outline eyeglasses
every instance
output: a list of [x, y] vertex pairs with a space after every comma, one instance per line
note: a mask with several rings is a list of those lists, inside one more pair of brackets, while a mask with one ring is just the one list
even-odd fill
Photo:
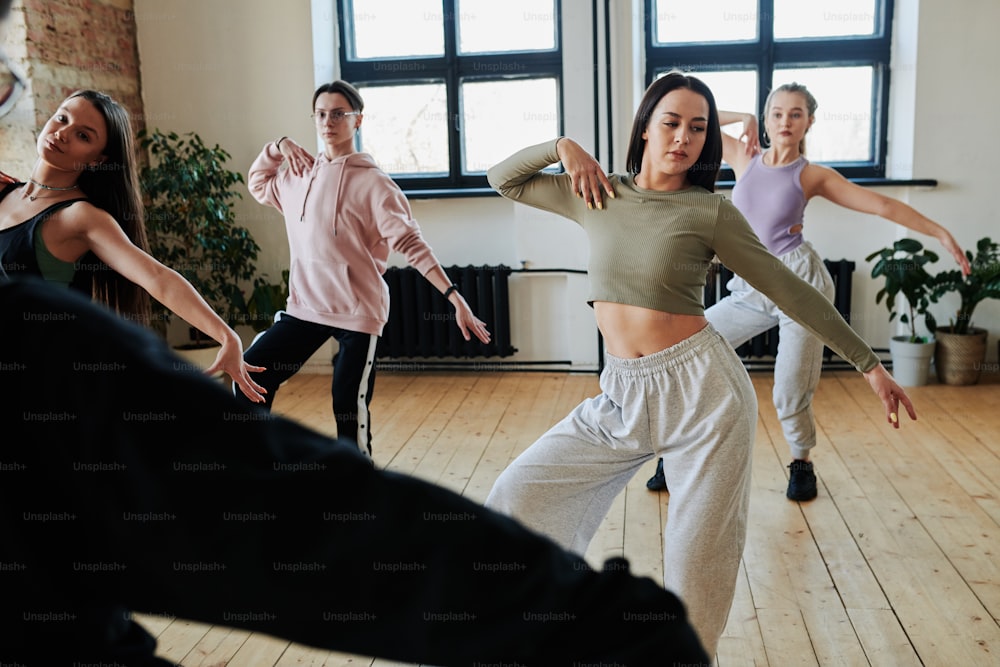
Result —
[[24, 80], [10, 65], [5, 53], [0, 50], [0, 117], [6, 115], [14, 106], [25, 89], [26, 85]]
[[341, 110], [327, 111], [323, 110], [321, 111], [317, 111], [311, 114], [317, 124], [324, 124], [329, 120], [335, 123], [339, 123], [347, 116], [353, 116], [360, 115], [360, 112], [356, 111], [345, 112]]

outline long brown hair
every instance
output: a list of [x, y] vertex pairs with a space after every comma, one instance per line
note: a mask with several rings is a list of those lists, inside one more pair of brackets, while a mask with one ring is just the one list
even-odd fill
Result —
[[[93, 205], [109, 213], [123, 230], [132, 243], [145, 252], [149, 252], [140, 187], [136, 162], [135, 142], [128, 112], [110, 96], [94, 90], [79, 90], [67, 98], [81, 97], [91, 103], [104, 118], [107, 129], [107, 141], [103, 152], [107, 160], [96, 166], [87, 166], [78, 178], [78, 185]], [[91, 251], [79, 260], [74, 286], [90, 293], [92, 299], [105, 304], [127, 319], [148, 325], [150, 317], [150, 297], [145, 290], [119, 274], [102, 261]]]
[[654, 109], [661, 99], [675, 89], [687, 89], [704, 97], [709, 107], [708, 127], [706, 129], [706, 142], [696, 162], [688, 169], [688, 181], [693, 185], [701, 186], [710, 192], [714, 192], [715, 182], [722, 162], [722, 142], [718, 111], [714, 97], [707, 85], [699, 79], [676, 71], [672, 71], [652, 82], [647, 89], [637, 110], [633, 123], [626, 161], [626, 168], [632, 175], [640, 173], [642, 160], [647, 141], [642, 137]]

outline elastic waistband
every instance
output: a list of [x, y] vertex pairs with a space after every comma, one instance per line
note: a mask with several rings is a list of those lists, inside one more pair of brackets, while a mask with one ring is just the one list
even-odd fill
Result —
[[807, 258], [815, 258], [820, 259], [818, 252], [815, 249], [808, 241], [803, 240], [799, 245], [783, 254], [778, 256], [778, 259], [787, 265], [801, 260]]
[[720, 344], [728, 345], [712, 325], [708, 323], [706, 327], [682, 341], [661, 351], [640, 358], [622, 358], [606, 353], [606, 368], [612, 372], [623, 375], [636, 376], [645, 376], [652, 375], [667, 369], [680, 366], [710, 347]]

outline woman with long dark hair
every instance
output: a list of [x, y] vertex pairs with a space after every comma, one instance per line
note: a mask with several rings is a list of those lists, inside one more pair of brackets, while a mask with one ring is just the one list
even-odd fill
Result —
[[135, 143], [127, 111], [107, 94], [83, 89], [67, 97], [43, 127], [37, 139], [38, 157], [28, 181], [7, 183], [0, 192], [0, 276], [35, 275], [55, 283], [78, 288], [127, 319], [145, 323], [149, 318], [151, 296], [221, 344], [218, 356], [207, 372], [225, 371], [251, 401], [262, 402], [264, 390], [249, 377], [248, 371], [262, 370], [245, 364], [241, 340], [182, 276], [149, 255], [135, 159]]
[[[565, 547], [583, 555], [611, 505], [631, 477], [650, 459], [662, 456], [672, 495], [664, 535], [664, 585], [686, 603], [692, 623], [711, 657], [714, 653], [732, 602], [739, 563], [745, 542], [757, 400], [747, 372], [727, 341], [709, 323], [704, 316], [703, 289], [710, 262], [717, 256], [861, 371], [885, 406], [887, 421], [897, 427], [900, 402], [914, 419], [912, 404], [867, 344], [852, 330], [825, 297], [769, 254], [735, 206], [713, 190], [722, 155], [719, 116], [711, 91], [696, 77], [671, 72], [650, 85], [636, 113], [627, 158], [627, 174], [606, 176], [599, 163], [577, 143], [564, 137], [526, 148], [489, 170], [489, 183], [507, 198], [568, 217], [582, 226], [590, 241], [591, 303], [608, 352], [599, 395], [584, 402], [525, 451], [500, 475], [485, 504], [555, 539]], [[560, 160], [566, 173], [553, 174], [542, 170]]]

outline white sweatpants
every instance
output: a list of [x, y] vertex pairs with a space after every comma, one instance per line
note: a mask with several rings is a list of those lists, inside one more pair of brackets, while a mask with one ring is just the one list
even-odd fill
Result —
[[[779, 342], [774, 371], [774, 385], [772, 399], [793, 459], [808, 459], [810, 450], [816, 445], [816, 429], [811, 403], [821, 376], [824, 344], [800, 325], [787, 316], [767, 297], [751, 287], [738, 275], [726, 284], [732, 293], [705, 311], [705, 315], [716, 329], [735, 348], [775, 326], [779, 326]], [[833, 281], [822, 260], [810, 244], [804, 241], [799, 247], [779, 257], [780, 261], [832, 301], [834, 293]]]
[[664, 586], [678, 595], [687, 607], [690, 619], [710, 656], [714, 654], [732, 603], [740, 558], [745, 544], [752, 451], [757, 415], [757, 401], [747, 373], [729, 343], [709, 325], [683, 342], [655, 354], [637, 359], [621, 359], [609, 355], [600, 382], [603, 393], [582, 403], [517, 458], [498, 478], [485, 506], [514, 517], [582, 556], [617, 495], [645, 462], [656, 456], [664, 457], [666, 479], [671, 492], [664, 538]]

